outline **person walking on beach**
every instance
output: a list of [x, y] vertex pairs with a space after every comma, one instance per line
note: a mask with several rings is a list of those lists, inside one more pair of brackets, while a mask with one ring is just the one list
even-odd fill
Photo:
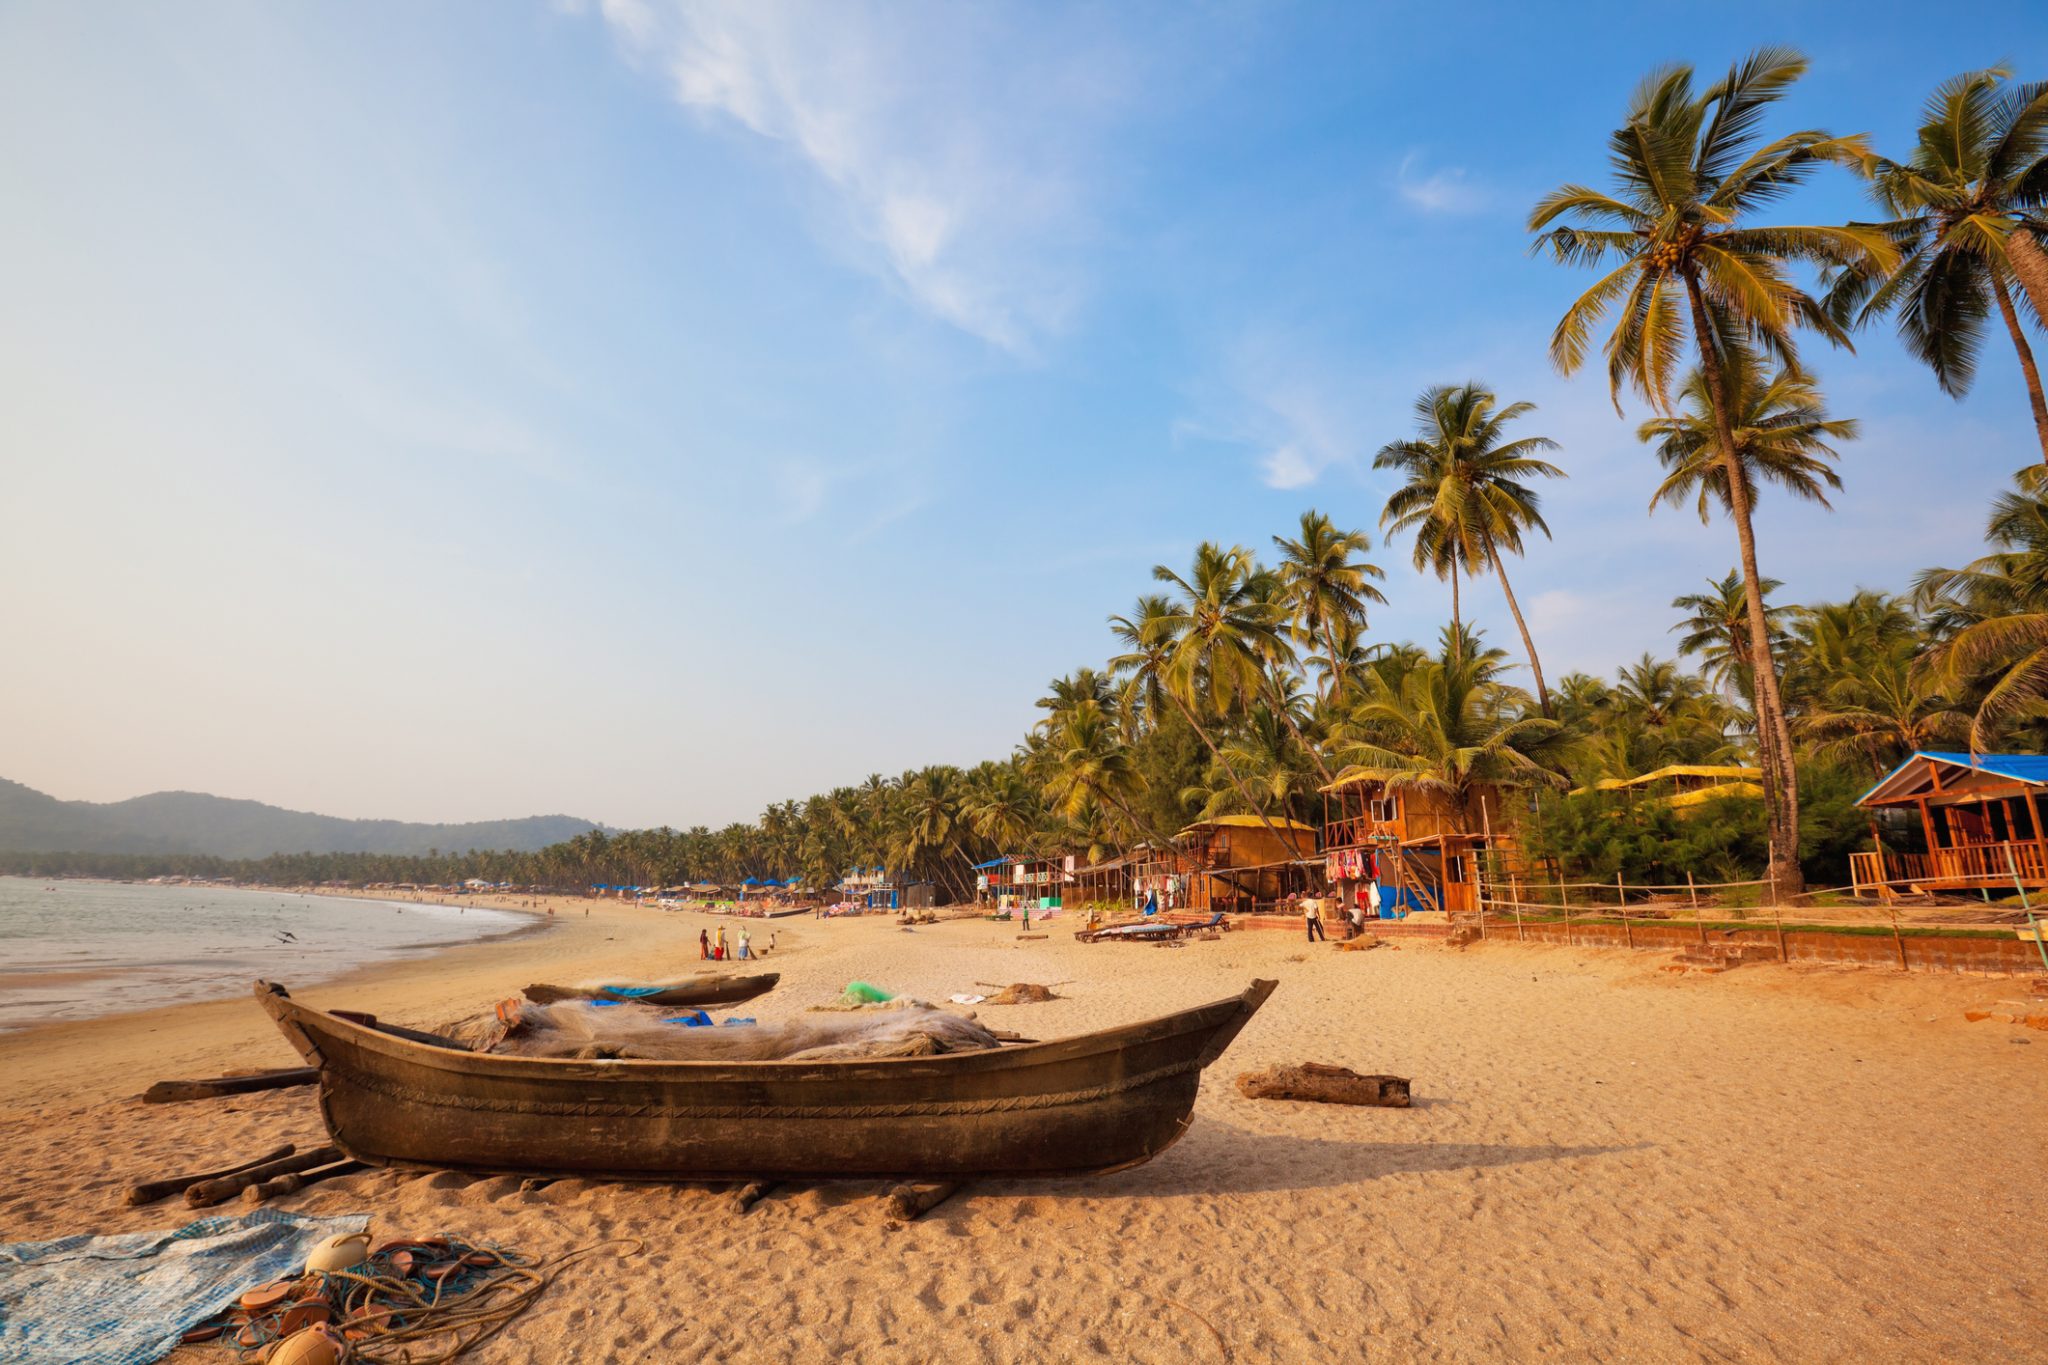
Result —
[[707, 960], [711, 957], [711, 950], [708, 929], [700, 929], [700, 959]]
[[716, 933], [714, 944], [714, 960], [722, 961], [727, 959], [726, 931], [724, 926], [720, 925]]
[[1312, 943], [1325, 938], [1321, 918], [1321, 901], [1314, 897], [1306, 897], [1299, 903], [1304, 916], [1308, 942]]

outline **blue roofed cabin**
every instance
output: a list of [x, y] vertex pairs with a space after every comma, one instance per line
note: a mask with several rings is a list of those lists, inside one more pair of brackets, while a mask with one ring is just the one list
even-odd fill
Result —
[[2048, 885], [2048, 841], [2043, 838], [2042, 807], [2048, 805], [2048, 756], [1916, 751], [1859, 798], [1858, 805], [1871, 814], [1874, 849], [1850, 854], [1852, 885], [1858, 895], [1883, 894], [1899, 889], [1922, 891], [1997, 889]]

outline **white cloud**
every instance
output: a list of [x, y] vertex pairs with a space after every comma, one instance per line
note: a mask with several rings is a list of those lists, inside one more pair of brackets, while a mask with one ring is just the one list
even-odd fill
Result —
[[1321, 472], [1316, 464], [1295, 444], [1288, 443], [1268, 451], [1260, 460], [1264, 481], [1270, 487], [1283, 490], [1304, 487], [1315, 482]]
[[1425, 212], [1436, 214], [1465, 214], [1475, 212], [1485, 206], [1487, 196], [1479, 186], [1469, 180], [1464, 167], [1446, 167], [1425, 173], [1421, 152], [1410, 152], [1401, 162], [1395, 180], [1397, 192], [1404, 201]]
[[1013, 353], [1026, 354], [1065, 325], [1084, 286], [1075, 248], [1086, 227], [1089, 173], [1112, 113], [1134, 95], [1130, 53], [1086, 19], [1056, 21], [1035, 10], [1008, 21], [986, 9], [953, 6], [801, 5], [772, 0], [600, 0], [599, 13], [635, 60], [661, 73], [677, 103], [785, 146], [829, 194], [828, 237], [934, 317]]

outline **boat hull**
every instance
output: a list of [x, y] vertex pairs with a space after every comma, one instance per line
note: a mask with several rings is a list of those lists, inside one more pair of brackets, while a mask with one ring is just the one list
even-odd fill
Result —
[[297, 1004], [279, 988], [259, 982], [258, 997], [302, 1056], [320, 1069], [319, 1103], [333, 1141], [350, 1157], [378, 1165], [419, 1165], [488, 1173], [579, 1175], [629, 1179], [1052, 1176], [1098, 1173], [1143, 1163], [1173, 1143], [1188, 1126], [1201, 1075], [1269, 995], [1274, 983], [1259, 980], [1238, 997], [1135, 1025], [1059, 1041], [932, 1057], [812, 1062], [685, 1062], [541, 1059], [473, 1054], [398, 1038]]
[[771, 990], [780, 981], [778, 972], [743, 976], [706, 976], [699, 979], [677, 982], [660, 991], [645, 995], [620, 994], [605, 988], [563, 987], [537, 984], [526, 987], [523, 993], [535, 1003], [546, 1004], [569, 1000], [605, 1000], [672, 1008], [694, 1008], [738, 1003], [753, 999]]

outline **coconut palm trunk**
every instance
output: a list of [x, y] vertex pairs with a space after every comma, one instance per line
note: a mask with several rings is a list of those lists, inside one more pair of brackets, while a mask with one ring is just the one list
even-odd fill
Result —
[[1757, 563], [1750, 504], [1736, 446], [1722, 360], [1696, 275], [1686, 270], [1684, 277], [1702, 370], [1707, 378], [1727, 482], [1731, 517], [1737, 529], [1745, 593], [1756, 700], [1759, 748], [1763, 763], [1770, 842], [1769, 878], [1773, 898], [1781, 902], [1803, 892], [1804, 884], [1798, 861], [1798, 806], [1797, 781], [1764, 607], [1762, 579]]
[[2007, 256], [2038, 317], [2048, 322], [2048, 249], [2044, 249], [2040, 237], [2026, 225], [2011, 232], [2007, 242]]
[[1307, 753], [1326, 786], [1336, 779], [1324, 762], [1316, 748], [1310, 743], [1293, 718], [1290, 709], [1286, 706], [1278, 678], [1269, 670], [1265, 677], [1265, 688], [1268, 700], [1297, 744]]
[[[2044, 464], [2048, 464], [2048, 399], [2044, 399], [2042, 384], [2031, 346], [2027, 340], [2004, 278], [1994, 271], [1991, 276], [1993, 292], [2019, 358], [2026, 384]], [[2014, 238], [2024, 234], [2015, 233]]]
[[1461, 612], [1458, 564], [1454, 556], [1450, 568], [1450, 581], [1452, 596], [1454, 640], [1462, 641], [1462, 617]]
[[1284, 845], [1288, 842], [1272, 823], [1246, 784], [1196, 717], [1192, 709], [1183, 698], [1169, 688], [1169, 694], [1216, 761], [1224, 770], [1235, 789], [1267, 832]]
[[1552, 710], [1540, 662], [1530, 633], [1509, 582], [1502, 559], [1489, 541], [1487, 548], [1488, 555], [1501, 586], [1512, 616], [1516, 624], [1529, 659], [1542, 716], [1551, 718]]

